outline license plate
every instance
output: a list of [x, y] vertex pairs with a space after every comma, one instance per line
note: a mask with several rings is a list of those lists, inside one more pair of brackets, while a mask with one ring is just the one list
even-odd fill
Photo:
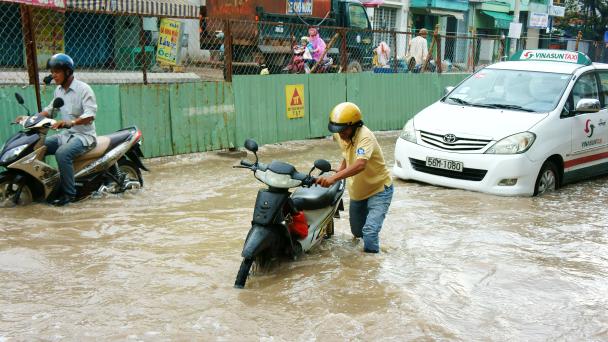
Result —
[[429, 167], [438, 168], [452, 171], [461, 172], [463, 171], [463, 162], [442, 159], [438, 158], [428, 157], [426, 159], [426, 166]]

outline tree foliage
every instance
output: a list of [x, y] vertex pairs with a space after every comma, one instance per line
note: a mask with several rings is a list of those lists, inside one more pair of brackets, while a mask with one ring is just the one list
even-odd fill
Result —
[[582, 31], [585, 39], [602, 40], [604, 33], [608, 26], [608, 0], [566, 0], [565, 4], [566, 10], [565, 17], [560, 19], [560, 24], [555, 26], [564, 31], [568, 35], [575, 36], [578, 31]]

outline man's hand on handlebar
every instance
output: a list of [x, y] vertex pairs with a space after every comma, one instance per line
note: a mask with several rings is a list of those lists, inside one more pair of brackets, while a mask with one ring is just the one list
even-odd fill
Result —
[[13, 122], [13, 123], [18, 124], [19, 124], [28, 118], [28, 116], [17, 116]]
[[52, 125], [52, 129], [69, 128], [70, 128], [74, 125], [72, 123], [68, 121], [58, 120]]
[[334, 176], [331, 176], [327, 177], [321, 177], [317, 178], [315, 182], [321, 186], [324, 187], [329, 187], [333, 185], [333, 184], [337, 182], [337, 180]]

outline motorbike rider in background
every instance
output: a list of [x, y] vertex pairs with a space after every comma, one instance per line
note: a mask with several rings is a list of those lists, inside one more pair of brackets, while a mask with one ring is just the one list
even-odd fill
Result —
[[345, 102], [337, 105], [330, 114], [328, 128], [330, 132], [334, 133], [334, 139], [338, 142], [343, 158], [342, 162], [336, 173], [331, 176], [317, 178], [317, 183], [327, 188], [341, 179], [347, 179], [347, 185], [350, 197], [349, 211], [351, 231], [355, 237], [362, 237], [364, 242], [364, 253], [379, 253], [379, 233], [391, 203], [393, 194], [393, 186], [390, 173], [386, 166], [382, 151], [373, 133], [363, 124], [361, 110], [353, 103]]
[[[89, 85], [74, 78], [74, 62], [70, 56], [60, 53], [52, 56], [47, 63], [57, 87], [54, 92], [54, 98], [63, 98], [64, 104], [59, 110], [61, 116], [51, 128], [56, 129], [66, 128], [58, 134], [46, 138], [45, 143], [47, 154], [55, 154], [56, 159], [60, 173], [60, 185], [61, 195], [50, 203], [60, 206], [75, 201], [76, 191], [75, 186], [73, 162], [75, 158], [95, 147], [96, 143], [96, 130], [94, 122], [97, 110], [95, 94]], [[47, 117], [51, 117], [52, 102], [39, 114]], [[15, 121], [20, 121], [20, 117]]]

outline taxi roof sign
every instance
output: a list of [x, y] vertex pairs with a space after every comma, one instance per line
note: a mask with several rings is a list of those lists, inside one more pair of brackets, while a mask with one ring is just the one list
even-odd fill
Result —
[[548, 50], [523, 50], [516, 53], [510, 57], [509, 61], [550, 61], [563, 62], [582, 65], [591, 65], [592, 63], [591, 59], [585, 54], [581, 52], [577, 52], [561, 50]]

